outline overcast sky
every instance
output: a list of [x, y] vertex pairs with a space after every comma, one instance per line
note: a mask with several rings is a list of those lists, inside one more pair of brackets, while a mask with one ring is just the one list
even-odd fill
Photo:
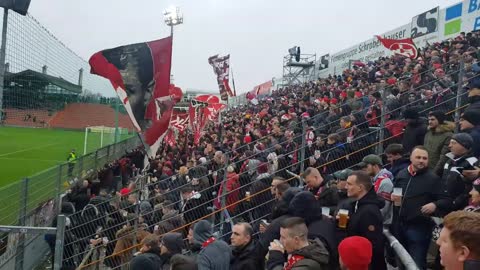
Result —
[[301, 46], [302, 53], [316, 53], [318, 57], [327, 53], [333, 53], [397, 27], [410, 22], [412, 17], [439, 5], [443, 8], [460, 0], [405, 0], [401, 1], [381, 0], [365, 0], [361, 1], [345, 0], [297, 0], [293, 1], [279, 0], [84, 0], [32, 0], [29, 12], [65, 44], [86, 60], [96, 51], [127, 44], [157, 39], [169, 35], [169, 29], [163, 22], [163, 10], [172, 5], [179, 6], [184, 14], [184, 24], [175, 28], [172, 70], [176, 84], [182, 88], [192, 88], [217, 91], [216, 79], [207, 61], [208, 57], [215, 54], [230, 54], [237, 92], [250, 91], [254, 86], [282, 75], [282, 60], [288, 49], [296, 45]]

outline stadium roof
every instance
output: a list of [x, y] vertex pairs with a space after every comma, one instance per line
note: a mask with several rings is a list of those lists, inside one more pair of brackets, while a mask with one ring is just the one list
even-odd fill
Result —
[[6, 72], [5, 77], [5, 85], [8, 86], [12, 82], [18, 83], [24, 85], [28, 85], [34, 88], [40, 89], [50, 84], [56, 85], [56, 86], [69, 92], [78, 94], [82, 93], [82, 87], [78, 85], [71, 83], [67, 81], [62, 78], [56, 77], [46, 74], [28, 69], [17, 73], [12, 73]]

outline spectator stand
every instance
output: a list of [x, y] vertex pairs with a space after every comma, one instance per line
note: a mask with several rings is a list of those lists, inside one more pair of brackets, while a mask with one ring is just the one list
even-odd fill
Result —
[[[225, 185], [222, 189], [222, 194], [220, 207], [214, 208], [212, 212], [206, 212], [204, 209], [213, 205], [216, 198], [212, 198], [203, 202], [191, 209], [182, 213], [183, 216], [194, 213], [195, 215], [200, 217], [180, 227], [174, 229], [173, 231], [181, 231], [185, 229], [196, 221], [201, 219], [210, 218], [216, 221], [214, 226], [220, 238], [228, 236], [229, 232], [225, 230], [223, 226], [228, 224], [233, 220], [243, 219], [245, 214], [249, 214], [248, 221], [254, 226], [262, 219], [268, 216], [269, 213], [253, 217], [250, 214], [272, 202], [274, 199], [266, 200], [261, 200], [257, 203], [250, 204], [247, 208], [233, 216], [225, 218], [221, 213], [228, 208], [242, 204], [260, 197], [269, 191], [269, 188], [261, 189], [228, 205], [225, 198], [229, 195], [240, 190], [245, 190], [255, 184], [261, 182], [260, 178], [247, 184], [225, 193]], [[375, 147], [392, 139], [393, 136], [385, 138], [380, 131], [375, 129], [364, 135], [365, 136], [376, 138], [375, 142], [344, 155], [320, 164], [317, 168], [322, 168], [330, 166], [336, 163], [342, 168], [352, 167], [347, 160], [350, 156], [368, 149], [373, 151]], [[290, 165], [302, 167], [306, 160], [305, 155], [306, 146], [305, 141], [305, 131], [292, 139], [297, 139], [302, 140], [302, 147], [284, 154], [286, 156], [299, 152], [303, 153], [302, 158]], [[467, 94], [463, 92], [432, 106], [424, 109], [420, 112], [425, 112], [449, 104], [459, 98], [463, 98]], [[224, 176], [222, 181], [217, 182], [213, 185], [197, 191], [204, 194], [212, 193], [218, 190], [222, 183], [226, 183], [226, 177]], [[112, 253], [101, 260], [109, 259], [138, 248], [138, 245], [132, 245], [116, 253]], [[174, 181], [172, 177], [163, 180], [151, 181], [145, 185], [148, 190], [154, 189], [155, 186], [164, 183]], [[389, 114], [397, 110], [400, 111], [413, 104], [406, 105], [386, 112], [377, 117], [384, 118]], [[128, 223], [138, 224], [138, 216], [134, 215], [124, 222]], [[89, 262], [83, 265], [83, 268], [91, 267], [100, 263], [102, 261], [98, 260]], [[191, 184], [187, 183], [181, 186], [169, 190], [170, 194], [178, 192], [184, 187]], [[79, 227], [85, 225], [85, 222], [75, 227], [67, 228], [65, 232], [73, 232], [78, 231]], [[106, 219], [106, 215], [87, 221], [90, 222], [97, 222]], [[87, 239], [95, 237], [91, 232], [85, 231], [83, 233]], [[342, 146], [336, 146], [326, 150], [323, 154], [327, 154]], [[119, 241], [130, 236], [124, 235], [108, 241]], [[450, 114], [462, 109], [462, 106], [455, 108], [451, 108]], [[255, 155], [240, 160], [235, 165], [244, 164], [242, 163]], [[402, 95], [416, 91], [425, 85], [421, 85]], [[224, 169], [218, 169], [215, 173], [225, 175]], [[108, 214], [109, 215], [124, 211], [119, 208]], [[154, 223], [145, 230], [153, 231]], [[450, 75], [461, 74], [458, 70], [450, 73]], [[125, 262], [115, 267], [125, 266], [128, 262]], [[268, 152], [273, 150], [273, 147], [263, 150]], [[76, 241], [65, 245], [73, 245], [78, 244]], [[250, 171], [244, 171], [240, 175], [246, 175]], [[178, 200], [172, 204], [180, 204], [182, 200]], [[261, 138], [256, 141], [250, 143], [250, 145], [257, 143]], [[144, 214], [154, 214], [154, 209], [150, 212]], [[411, 103], [420, 103], [421, 99]], [[142, 192], [142, 189], [138, 189], [134, 192]], [[351, 142], [362, 139], [362, 136]], [[295, 180], [292, 176], [288, 181]], [[428, 83], [429, 84], [436, 82], [435, 80]], [[408, 264], [408, 259], [406, 259], [405, 264]], [[466, 79], [470, 81], [471, 77]], [[323, 116], [314, 116], [314, 118]], [[177, 178], [181, 176], [176, 175]]]

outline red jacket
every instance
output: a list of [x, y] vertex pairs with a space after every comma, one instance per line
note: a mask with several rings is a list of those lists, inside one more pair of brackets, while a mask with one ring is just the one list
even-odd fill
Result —
[[[234, 172], [232, 172], [227, 174], [226, 187], [225, 193], [227, 197], [226, 198], [226, 205], [230, 205], [238, 201], [240, 197], [240, 193], [239, 188], [240, 188], [239, 175]], [[218, 208], [222, 207], [221, 206], [221, 202], [223, 194], [222, 194], [224, 182], [220, 186], [218, 193], [219, 194], [217, 198], [215, 206]], [[230, 214], [233, 214], [237, 206], [238, 205], [234, 205], [227, 207], [227, 208]]]

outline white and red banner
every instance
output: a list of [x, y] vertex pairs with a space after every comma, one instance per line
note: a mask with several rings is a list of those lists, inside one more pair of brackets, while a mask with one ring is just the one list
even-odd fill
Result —
[[217, 77], [217, 81], [219, 88], [220, 95], [222, 100], [228, 100], [228, 96], [235, 96], [231, 89], [229, 85], [230, 60], [230, 55], [219, 57], [217, 54], [208, 58], [208, 62], [213, 68], [214, 72]]
[[159, 146], [168, 129], [174, 103], [181, 98], [181, 89], [170, 86], [170, 78], [172, 51], [172, 37], [148, 42], [133, 44], [105, 50], [95, 53], [90, 59], [91, 73], [107, 78], [112, 84], [118, 96], [121, 100], [138, 132], [142, 132], [146, 142], [149, 146], [148, 153], [150, 157], [155, 156]]
[[383, 38], [380, 36], [376, 36], [378, 40], [382, 43], [384, 47], [390, 50], [395, 54], [401, 55], [409, 58], [413, 59], [417, 58], [418, 54], [418, 51], [416, 46], [412, 38], [400, 39], [391, 39]]
[[178, 132], [182, 133], [188, 128], [189, 122], [189, 114], [187, 113], [177, 113], [174, 111], [172, 115], [172, 118], [170, 122], [170, 127], [175, 129], [179, 131]]

